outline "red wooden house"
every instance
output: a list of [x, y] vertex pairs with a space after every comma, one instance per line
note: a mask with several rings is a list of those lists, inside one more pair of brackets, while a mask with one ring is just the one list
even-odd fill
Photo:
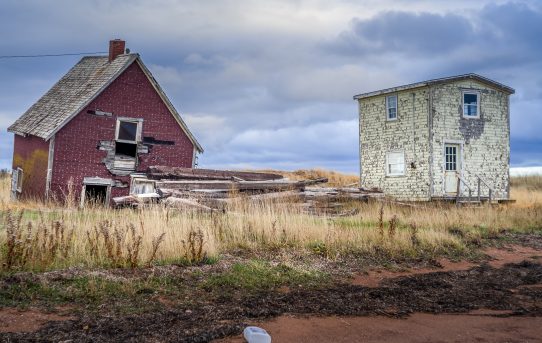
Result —
[[151, 165], [194, 167], [197, 153], [204, 151], [143, 62], [139, 55], [125, 52], [125, 41], [112, 39], [109, 46], [109, 56], [85, 56], [7, 130], [15, 133], [13, 163], [12, 194], [15, 198], [53, 198], [61, 201], [70, 193], [83, 202], [91, 199], [108, 203], [112, 197], [123, 196], [145, 187], [145, 179], [137, 177]]

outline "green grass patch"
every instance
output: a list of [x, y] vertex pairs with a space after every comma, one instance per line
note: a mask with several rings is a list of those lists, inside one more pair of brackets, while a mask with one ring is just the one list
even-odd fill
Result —
[[232, 266], [231, 269], [220, 274], [210, 276], [203, 284], [204, 289], [211, 291], [217, 290], [221, 292], [226, 291], [241, 290], [251, 292], [271, 290], [283, 286], [317, 287], [329, 282], [330, 278], [328, 274], [319, 271], [292, 267], [284, 264], [272, 265], [268, 262], [258, 260], [254, 260], [246, 263], [238, 263]]
[[186, 293], [186, 288], [181, 280], [170, 277], [152, 277], [145, 280], [110, 280], [100, 277], [86, 276], [48, 281], [18, 278], [14, 276], [5, 276], [0, 282], [0, 307], [17, 307], [24, 308], [30, 306], [36, 306], [50, 308], [61, 305], [70, 304], [92, 311], [119, 313], [140, 313], [161, 307], [161, 305], [155, 298], [159, 295], [169, 296], [179, 298]]

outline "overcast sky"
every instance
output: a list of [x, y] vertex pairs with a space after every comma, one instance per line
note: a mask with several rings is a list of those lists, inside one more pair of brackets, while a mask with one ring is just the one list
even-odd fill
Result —
[[[0, 4], [0, 55], [45, 54], [106, 51], [111, 38], [125, 39], [131, 51], [139, 53], [206, 150], [200, 158], [200, 167], [290, 169], [319, 167], [358, 173], [358, 144], [357, 111], [352, 96], [359, 93], [433, 78], [475, 72], [517, 89], [511, 100], [512, 166], [542, 166], [542, 2], [369, 0], [365, 1], [239, 1], [18, 1], [3, 0]], [[0, 169], [11, 166], [13, 136], [6, 132], [7, 127], [51, 87], [80, 57], [0, 59]]]

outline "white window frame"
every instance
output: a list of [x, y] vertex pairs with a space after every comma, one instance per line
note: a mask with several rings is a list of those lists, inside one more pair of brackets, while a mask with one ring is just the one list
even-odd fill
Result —
[[[405, 152], [402, 150], [391, 150], [393, 151], [388, 151], [386, 154], [386, 163], [385, 168], [386, 172], [386, 176], [392, 177], [396, 177], [405, 176], [406, 172], [406, 167]], [[401, 154], [403, 159], [403, 169], [401, 173], [391, 173], [389, 168], [390, 164], [390, 154]]]
[[[394, 121], [398, 119], [398, 96], [397, 94], [394, 94], [386, 96], [385, 100], [386, 104], [386, 120], [389, 121]], [[389, 110], [394, 107], [390, 107], [389, 103], [389, 99], [393, 97], [395, 98], [395, 116], [394, 118], [390, 118], [390, 115]]]
[[19, 168], [16, 168], [17, 175], [16, 180], [17, 180], [16, 185], [16, 190], [18, 193], [22, 193], [23, 188], [24, 172], [22, 168], [18, 167]]
[[154, 180], [149, 180], [146, 176], [142, 175], [131, 175], [130, 194], [132, 195], [145, 194], [149, 194], [147, 193], [135, 193], [135, 187], [137, 183], [152, 183], [153, 185], [153, 192], [150, 193], [156, 193], [156, 189], [155, 182]]
[[[139, 118], [118, 117], [116, 121], [116, 125], [115, 140], [118, 142], [124, 143], [137, 144], [142, 141], [141, 140], [142, 128], [143, 119]], [[136, 135], [136, 139], [135, 141], [119, 139], [119, 135], [120, 127], [121, 122], [125, 122], [136, 123], [137, 125]]]
[[[464, 118], [473, 119], [480, 118], [480, 108], [481, 96], [479, 91], [475, 90], [464, 90], [462, 91], [461, 100], [462, 105], [461, 109], [462, 115]], [[477, 110], [477, 115], [475, 116], [470, 115], [466, 115], [465, 110], [465, 102], [464, 102], [466, 94], [471, 95], [476, 95], [477, 99], [477, 106], [476, 112]]]

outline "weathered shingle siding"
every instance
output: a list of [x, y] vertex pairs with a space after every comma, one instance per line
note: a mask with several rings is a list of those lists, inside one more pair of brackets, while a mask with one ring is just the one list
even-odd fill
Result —
[[[508, 198], [510, 145], [509, 144], [509, 95], [501, 91], [479, 82], [472, 80], [465, 80], [431, 86], [433, 104], [432, 118], [433, 134], [433, 152], [434, 196], [444, 195], [444, 175], [443, 154], [445, 140], [463, 141], [463, 176], [476, 193], [477, 187], [477, 180], [474, 174], [479, 175], [495, 188], [497, 198]], [[465, 89], [479, 90], [481, 95], [480, 106], [480, 118], [463, 118], [462, 113], [462, 91]], [[485, 187], [481, 187], [482, 195], [487, 195], [489, 190]]]
[[[428, 98], [427, 87], [425, 87], [398, 93], [398, 119], [394, 121], [386, 121], [386, 96], [381, 96], [359, 99], [360, 125], [361, 178], [363, 187], [376, 187], [381, 189], [387, 194], [405, 200], [428, 200], [430, 196], [428, 106]], [[401, 150], [405, 152], [405, 176], [386, 176], [386, 155], [388, 151]]]
[[19, 198], [26, 198], [41, 199], [45, 197], [49, 143], [43, 139], [35, 136], [30, 135], [23, 137], [19, 135], [15, 135], [14, 144], [14, 150], [12, 168], [23, 168], [23, 177], [22, 192]]
[[[176, 121], [137, 63], [129, 67], [94, 100], [55, 135], [55, 146], [52, 185], [52, 189], [58, 197], [62, 197], [67, 191], [68, 180], [72, 179], [76, 197], [80, 193], [84, 177], [96, 177], [109, 178], [126, 183], [130, 181], [129, 176], [115, 176], [108, 171], [103, 162], [107, 152], [97, 149], [101, 141], [106, 140], [111, 141], [115, 139], [116, 117], [143, 118], [142, 131], [142, 137], [152, 137], [157, 140], [174, 141], [175, 145], [149, 145], [149, 153], [139, 155], [139, 163], [137, 171], [145, 171], [148, 166], [157, 165], [191, 167], [194, 149], [194, 145]], [[129, 194], [129, 188], [112, 187], [111, 197]], [[98, 110], [114, 113], [111, 117], [88, 114], [87, 110]]]

